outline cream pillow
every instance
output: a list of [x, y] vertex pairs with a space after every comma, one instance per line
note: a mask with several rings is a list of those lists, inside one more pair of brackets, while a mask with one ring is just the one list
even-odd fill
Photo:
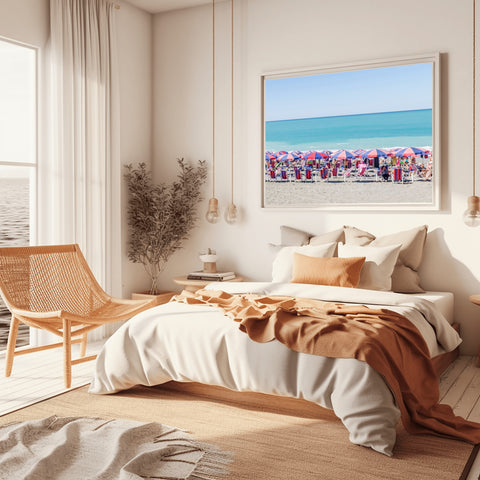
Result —
[[336, 230], [319, 235], [315, 235], [310, 238], [309, 245], [318, 245], [333, 242], [345, 242], [344, 227]]
[[310, 233], [288, 226], [282, 225], [280, 227], [280, 231], [281, 245], [286, 246], [294, 246], [307, 245], [312, 235]]
[[391, 290], [392, 281], [391, 277], [399, 255], [401, 245], [396, 245], [381, 247], [350, 245], [345, 245], [339, 242], [338, 247], [338, 257], [344, 258], [355, 257], [365, 257], [365, 263], [362, 269], [359, 282], [357, 288], [376, 290]]
[[368, 232], [361, 230], [355, 227], [345, 226], [344, 229], [345, 240], [344, 244], [364, 246], [369, 244], [374, 241], [376, 237]]
[[[282, 225], [280, 228], [280, 244], [268, 243], [268, 247], [272, 253], [276, 254], [283, 248], [287, 246], [299, 246], [308, 245], [310, 239], [312, 235], [309, 233], [295, 228]], [[321, 242], [324, 243], [329, 243], [327, 242]]]
[[[288, 246], [320, 245], [335, 242], [344, 242], [345, 239], [343, 227], [339, 229], [319, 235], [313, 235], [309, 233], [289, 226], [282, 225], [280, 228], [280, 237], [281, 239], [280, 244], [269, 243], [270, 250], [276, 253], [282, 248]], [[333, 255], [336, 256], [336, 251]]]
[[[345, 242], [344, 228], [342, 228], [329, 232], [319, 235], [312, 236], [309, 241], [309, 245], [319, 245], [328, 243], [333, 242]], [[333, 256], [337, 256], [337, 251], [336, 249]]]
[[293, 273], [292, 283], [299, 283], [345, 287], [354, 288], [358, 285], [360, 276], [365, 261], [365, 257], [349, 258], [340, 258], [336, 257], [328, 258], [323, 258], [319, 257], [315, 258], [310, 257], [294, 252]]
[[422, 261], [428, 226], [424, 225], [408, 230], [399, 232], [381, 237], [377, 237], [367, 232], [358, 229], [354, 227], [345, 227], [345, 244], [350, 245], [390, 246], [401, 244], [401, 248], [398, 257], [396, 265], [392, 274], [392, 290], [396, 292], [405, 293], [424, 293], [424, 289], [420, 286], [420, 279], [418, 273], [418, 269]]
[[272, 282], [290, 282], [292, 279], [293, 261], [294, 253], [299, 253], [311, 257], [332, 257], [336, 248], [336, 242], [317, 246], [293, 246], [283, 247], [278, 253], [273, 261], [272, 270]]

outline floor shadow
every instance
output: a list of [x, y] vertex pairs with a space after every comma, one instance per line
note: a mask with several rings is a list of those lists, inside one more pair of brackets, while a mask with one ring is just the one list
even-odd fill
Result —
[[132, 397], [147, 399], [152, 398], [152, 390], [159, 398], [172, 399], [180, 399], [185, 402], [210, 401], [250, 411], [260, 411], [268, 413], [290, 416], [306, 419], [315, 419], [322, 418], [339, 421], [334, 412], [308, 400], [286, 397], [282, 397], [270, 394], [251, 392], [237, 392], [221, 386], [204, 385], [194, 382], [183, 383], [171, 381], [164, 384], [150, 387], [136, 386], [128, 390], [116, 393], [115, 396], [127, 398]]

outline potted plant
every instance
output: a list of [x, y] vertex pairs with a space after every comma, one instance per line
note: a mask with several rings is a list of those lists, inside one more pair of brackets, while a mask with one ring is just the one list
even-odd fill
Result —
[[188, 164], [183, 159], [177, 159], [180, 171], [175, 181], [168, 185], [164, 183], [154, 184], [151, 173], [143, 162], [136, 167], [126, 165], [127, 172], [125, 176], [128, 190], [128, 200], [127, 221], [129, 229], [128, 258], [135, 263], [141, 263], [150, 277], [151, 283], [149, 293], [153, 295], [158, 294], [158, 279], [171, 255], [180, 248], [197, 222], [197, 205], [202, 200], [201, 187], [206, 180], [207, 170], [205, 161], [199, 161], [196, 166]]

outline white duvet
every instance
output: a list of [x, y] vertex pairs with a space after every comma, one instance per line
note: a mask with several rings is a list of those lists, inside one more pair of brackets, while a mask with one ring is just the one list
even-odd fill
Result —
[[[396, 429], [400, 414], [392, 394], [382, 377], [366, 363], [353, 359], [335, 359], [294, 352], [279, 342], [259, 343], [253, 341], [216, 307], [171, 302], [140, 313], [122, 326], [105, 344], [97, 359], [94, 377], [89, 392], [99, 394], [114, 393], [139, 384], [148, 386], [161, 384], [169, 381], [194, 382], [223, 386], [238, 391], [253, 391], [307, 399], [327, 408], [333, 409], [349, 431], [349, 438], [352, 443], [370, 447], [384, 454], [391, 455], [395, 443]], [[231, 293], [254, 293], [270, 295], [286, 295], [330, 301], [385, 307], [402, 314], [415, 324], [425, 339], [432, 357], [440, 353], [453, 350], [462, 340], [432, 303], [415, 296], [366, 290], [284, 283], [236, 283], [209, 284], [208, 289], [227, 291]]]

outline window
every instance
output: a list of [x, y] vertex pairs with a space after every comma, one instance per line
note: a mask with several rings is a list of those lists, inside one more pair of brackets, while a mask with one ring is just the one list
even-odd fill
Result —
[[[37, 52], [35, 48], [0, 39], [0, 246], [22, 246], [30, 244], [35, 235], [37, 159]], [[10, 319], [10, 315], [2, 301], [0, 307], [0, 350], [6, 347]], [[18, 335], [17, 345], [29, 344], [28, 328], [23, 328]]]

